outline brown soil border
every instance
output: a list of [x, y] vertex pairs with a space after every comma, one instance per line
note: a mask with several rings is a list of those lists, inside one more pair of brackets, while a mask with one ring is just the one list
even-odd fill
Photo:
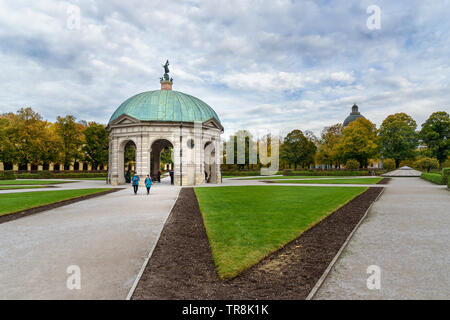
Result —
[[383, 179], [376, 183], [377, 184], [388, 184], [391, 180], [391, 178], [383, 178]]
[[18, 219], [31, 215], [45, 211], [60, 207], [81, 201], [100, 196], [119, 191], [125, 188], [114, 188], [114, 189], [103, 191], [96, 193], [82, 196], [53, 203], [44, 205], [15, 212], [7, 214], [0, 216], [0, 224], [10, 221]]
[[157, 244], [132, 297], [133, 300], [146, 299], [213, 299], [241, 299], [252, 300], [256, 299], [297, 300], [306, 298], [357, 224], [384, 188], [374, 187], [367, 190], [289, 243], [237, 277], [227, 281], [221, 281], [216, 272], [201, 214], [193, 188], [183, 188], [165, 225]]

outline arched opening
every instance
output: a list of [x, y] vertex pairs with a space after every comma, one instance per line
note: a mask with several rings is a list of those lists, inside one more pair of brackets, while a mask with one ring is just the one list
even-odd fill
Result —
[[9, 162], [5, 162], [4, 165], [4, 169], [5, 171], [9, 170], [13, 170], [13, 163]]
[[209, 141], [205, 143], [204, 148], [204, 160], [205, 182], [207, 183], [217, 183], [217, 173], [215, 151], [214, 144], [210, 141]]
[[60, 165], [59, 164], [55, 164], [54, 167], [54, 171], [59, 172], [60, 170]]
[[80, 163], [79, 162], [75, 162], [74, 165], [74, 169], [75, 171], [79, 171], [80, 169]]
[[[119, 174], [118, 180], [119, 184], [129, 183], [131, 178], [135, 172], [136, 156], [136, 145], [134, 141], [130, 140], [125, 140], [121, 145], [119, 151], [119, 157], [118, 176]], [[137, 173], [140, 174], [142, 173]]]
[[173, 146], [171, 142], [165, 139], [158, 139], [153, 142], [151, 146], [150, 167], [150, 174], [153, 181], [158, 181], [158, 176], [160, 176], [165, 172], [172, 170], [174, 166], [173, 161]]
[[88, 164], [87, 163], [83, 163], [82, 171], [83, 169], [83, 171], [87, 171], [88, 169]]
[[44, 171], [48, 171], [49, 169], [49, 163], [43, 163], [43, 169]]

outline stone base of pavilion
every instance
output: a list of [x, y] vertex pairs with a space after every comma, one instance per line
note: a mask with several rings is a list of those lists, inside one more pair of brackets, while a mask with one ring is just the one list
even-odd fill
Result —
[[420, 177], [422, 173], [422, 172], [415, 170], [414, 169], [407, 166], [404, 166], [396, 170], [384, 174], [381, 176], [388, 177]]

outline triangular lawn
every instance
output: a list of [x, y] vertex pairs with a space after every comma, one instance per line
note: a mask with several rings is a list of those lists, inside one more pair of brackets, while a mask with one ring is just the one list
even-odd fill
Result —
[[219, 276], [223, 279], [229, 279], [255, 264], [268, 255], [299, 236], [303, 232], [367, 189], [363, 187], [342, 187], [274, 186], [238, 186], [234, 187], [200, 187], [195, 189], [205, 225], [215, 263]]

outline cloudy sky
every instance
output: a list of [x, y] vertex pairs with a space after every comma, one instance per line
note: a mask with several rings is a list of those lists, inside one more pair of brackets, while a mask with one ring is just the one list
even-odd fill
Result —
[[[238, 129], [280, 129], [284, 132], [297, 128], [319, 134], [323, 127], [343, 121], [350, 111], [352, 104], [357, 103], [364, 115], [379, 126], [387, 115], [397, 112], [407, 112], [420, 124], [433, 112], [440, 110], [450, 111], [450, 0], [358, 1], [286, 1], [282, 0], [260, 1], [233, 0], [217, 1], [100, 1], [0, 0], [0, 112], [9, 112], [28, 105], [52, 122], [59, 115], [72, 114], [79, 119], [107, 123], [114, 110], [130, 96], [145, 91], [159, 89], [159, 80], [163, 72], [162, 64], [169, 58], [175, 90], [191, 94], [203, 100], [215, 109], [227, 131]], [[366, 22], [373, 13], [366, 13], [370, 5], [379, 6], [381, 15], [380, 29], [369, 29]]]

